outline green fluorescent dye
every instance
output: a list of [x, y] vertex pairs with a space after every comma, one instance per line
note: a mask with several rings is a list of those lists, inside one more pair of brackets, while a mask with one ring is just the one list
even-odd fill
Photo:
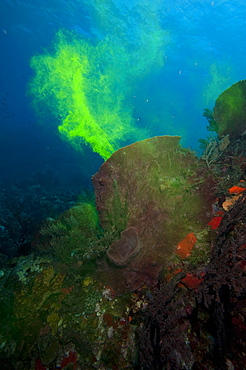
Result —
[[[53, 52], [35, 56], [31, 60], [31, 66], [35, 73], [29, 84], [29, 90], [32, 97], [34, 107], [40, 115], [46, 115], [42, 121], [47, 123], [47, 114], [52, 114], [56, 118], [53, 122], [58, 128], [61, 137], [71, 143], [76, 149], [81, 150], [82, 144], [89, 144], [94, 152], [99, 153], [105, 160], [116, 150], [120, 147], [122, 142], [129, 138], [133, 141], [140, 140], [147, 136], [147, 131], [138, 129], [134, 123], [132, 111], [132, 105], [129, 101], [136, 83], [141, 78], [148, 73], [151, 67], [160, 67], [163, 62], [163, 46], [166, 33], [160, 27], [154, 13], [150, 13], [154, 21], [153, 37], [150, 41], [149, 31], [149, 24], [143, 21], [139, 25], [137, 39], [135, 47], [124, 38], [120, 39], [120, 30], [117, 31], [118, 35], [105, 36], [101, 41], [93, 43], [71, 32], [60, 30], [56, 35]], [[116, 16], [113, 23], [119, 23]]]
[[[79, 149], [81, 140], [90, 144], [93, 150], [101, 155], [105, 159], [113, 153], [116, 148], [116, 139], [120, 137], [115, 135], [110, 135], [109, 127], [113, 125], [117, 125], [118, 129], [123, 128], [122, 118], [117, 111], [117, 106], [113, 107], [111, 112], [104, 102], [109, 94], [109, 78], [107, 74], [100, 74], [95, 72], [95, 66], [98, 50], [85, 41], [73, 39], [68, 41], [65, 33], [59, 32], [56, 39], [55, 50], [54, 56], [48, 54], [37, 56], [32, 58], [31, 65], [36, 74], [30, 85], [31, 92], [34, 96], [34, 103], [38, 104], [43, 102], [48, 106], [54, 115], [61, 119], [61, 124], [57, 127], [61, 135]], [[92, 94], [94, 99], [89, 99]], [[103, 95], [100, 100], [99, 95]]]

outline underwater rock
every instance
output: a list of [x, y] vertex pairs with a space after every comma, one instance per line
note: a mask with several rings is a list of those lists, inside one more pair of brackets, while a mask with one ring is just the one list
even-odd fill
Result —
[[242, 134], [243, 136], [246, 129], [246, 80], [242, 80], [233, 85], [222, 93], [217, 99], [215, 104], [214, 111], [213, 115], [218, 127], [218, 134], [219, 138], [221, 138], [229, 133], [230, 139], [234, 139], [239, 138]]
[[188, 233], [201, 231], [207, 223], [206, 212], [210, 211], [211, 206], [214, 200], [212, 189], [214, 185], [205, 165], [189, 150], [179, 147], [180, 136], [163, 136], [148, 139], [132, 144], [117, 151], [102, 165], [98, 173], [94, 175], [92, 180], [96, 196], [96, 203], [101, 224], [105, 231], [110, 232], [115, 231], [119, 236], [119, 240], [113, 242], [109, 248], [107, 254], [108, 258], [115, 266], [108, 262], [108, 271], [106, 282], [117, 291], [132, 290], [137, 289], [143, 285], [157, 285], [159, 273], [163, 266], [167, 266], [175, 251], [175, 247]]

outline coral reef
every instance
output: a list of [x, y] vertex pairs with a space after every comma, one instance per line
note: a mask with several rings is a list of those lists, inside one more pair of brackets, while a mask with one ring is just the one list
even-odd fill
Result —
[[217, 230], [217, 237], [213, 243], [213, 245], [210, 262], [207, 267], [206, 275], [200, 289], [199, 296], [206, 308], [209, 308], [214, 321], [214, 335], [217, 341], [217, 348], [218, 356], [222, 364], [230, 345], [228, 341], [228, 336], [231, 330], [231, 311], [233, 310], [234, 302], [243, 299], [245, 294], [246, 279], [244, 267], [246, 256], [246, 251], [245, 247], [246, 243], [245, 223], [246, 219], [246, 199], [243, 195], [225, 215]]
[[173, 273], [171, 279], [164, 279], [160, 286], [147, 294], [148, 305], [143, 314], [143, 325], [139, 330], [140, 369], [199, 369], [203, 368], [218, 369], [225, 369], [230, 363], [232, 368], [241, 368], [245, 366], [245, 360], [243, 354], [245, 350], [245, 295], [246, 277], [245, 272], [246, 250], [245, 226], [246, 216], [246, 200], [244, 196], [226, 213], [220, 225], [217, 229], [216, 238], [210, 242], [212, 246], [210, 259], [203, 271], [199, 268], [188, 274], [184, 277], [186, 269], [192, 271], [192, 265], [187, 265]]
[[[73, 270], [64, 269], [64, 265], [50, 260], [25, 256], [20, 262], [17, 257], [15, 266], [10, 270], [6, 270], [5, 276], [0, 280], [1, 298], [0, 314], [1, 318], [0, 331], [1, 344], [0, 348], [1, 368], [9, 369], [18, 364], [18, 369], [37, 369], [56, 368], [65, 369], [70, 362], [73, 369], [109, 366], [124, 368], [126, 363], [133, 368], [137, 357], [135, 342], [135, 327], [128, 320], [129, 310], [140, 311], [141, 305], [136, 306], [136, 297], [132, 294], [126, 295], [120, 299], [116, 298], [112, 289], [98, 282], [91, 277], [92, 269], [89, 276], [82, 266], [74, 266]], [[21, 265], [25, 266], [23, 270], [20, 274]]]
[[140, 329], [139, 334], [140, 358], [140, 369], [156, 369], [160, 370], [164, 368], [169, 369], [192, 369], [195, 360], [190, 347], [188, 334], [191, 329], [191, 324], [189, 321], [189, 315], [195, 306], [195, 298], [191, 295], [176, 286], [179, 276], [167, 283], [163, 283], [158, 290], [153, 291], [150, 295], [149, 304], [143, 315], [143, 325]]
[[[202, 157], [205, 161], [215, 180], [217, 184], [217, 195], [221, 196], [222, 194], [231, 195], [228, 190], [229, 189], [234, 186], [242, 186], [242, 181], [246, 181], [246, 138], [244, 135], [239, 139], [228, 141], [228, 136], [226, 136], [221, 139], [215, 137], [210, 140], [208, 140], [204, 146]], [[226, 140], [226, 145], [223, 145], [224, 140]], [[223, 199], [220, 200], [223, 202]]]
[[[104, 163], [93, 179], [98, 213], [92, 202], [82, 197], [80, 203], [75, 203], [73, 194], [52, 196], [52, 192], [31, 186], [29, 203], [24, 191], [22, 201], [17, 202], [21, 189], [11, 190], [12, 197], [9, 205], [5, 202], [7, 190], [2, 191], [0, 201], [4, 206], [0, 212], [1, 221], [0, 240], [6, 248], [16, 242], [17, 250], [25, 238], [33, 251], [8, 259], [6, 254], [1, 254], [0, 277], [0, 349], [1, 369], [38, 370], [67, 369], [100, 369], [104, 370], [131, 369], [217, 370], [246, 368], [246, 156], [245, 135], [228, 135], [221, 137], [215, 137], [203, 141], [205, 153], [201, 159], [179, 146], [179, 137], [157, 137], [139, 142], [117, 151]], [[36, 234], [23, 223], [30, 207], [36, 211], [45, 202], [47, 207], [41, 229]], [[53, 203], [54, 207], [54, 219], [46, 219]], [[24, 214], [20, 213], [22, 202]], [[213, 119], [207, 111], [207, 118]], [[14, 225], [19, 225], [13, 233]]]

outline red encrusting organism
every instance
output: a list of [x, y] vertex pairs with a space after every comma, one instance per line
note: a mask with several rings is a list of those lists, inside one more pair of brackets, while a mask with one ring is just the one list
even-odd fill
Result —
[[177, 245], [176, 253], [180, 258], [184, 259], [190, 256], [190, 254], [197, 240], [197, 238], [193, 232], [191, 232]]

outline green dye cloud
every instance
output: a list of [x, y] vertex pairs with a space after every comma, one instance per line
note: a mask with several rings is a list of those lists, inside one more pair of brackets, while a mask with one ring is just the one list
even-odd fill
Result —
[[[81, 143], [89, 144], [94, 152], [99, 153], [105, 160], [122, 145], [120, 144], [128, 139], [139, 140], [146, 137], [146, 132], [137, 128], [134, 122], [132, 114], [132, 107], [129, 103], [129, 97], [132, 90], [139, 79], [143, 77], [153, 68], [158, 68], [163, 65], [164, 47], [166, 40], [166, 33], [161, 29], [157, 15], [157, 9], [150, 7], [149, 12], [143, 7], [139, 7], [139, 24], [130, 42], [124, 32], [127, 28], [128, 20], [125, 15], [121, 17], [112, 11], [108, 14], [110, 7], [103, 7], [101, 2], [92, 1], [94, 13], [104, 37], [101, 41], [92, 42], [65, 30], [60, 30], [55, 37], [53, 52], [35, 56], [31, 60], [31, 66], [35, 73], [29, 85], [29, 90], [32, 96], [34, 106], [39, 113], [50, 111], [56, 118], [59, 133], [77, 149], [81, 149]], [[48, 122], [46, 117], [42, 122]], [[110, 22], [106, 21], [110, 15]], [[140, 16], [145, 17], [141, 21]]]
[[213, 63], [210, 67], [210, 79], [209, 83], [205, 87], [203, 95], [203, 106], [207, 107], [209, 106], [213, 106], [215, 101], [217, 98], [228, 86], [232, 73], [231, 69], [228, 63], [224, 63], [220, 62], [220, 64]]

